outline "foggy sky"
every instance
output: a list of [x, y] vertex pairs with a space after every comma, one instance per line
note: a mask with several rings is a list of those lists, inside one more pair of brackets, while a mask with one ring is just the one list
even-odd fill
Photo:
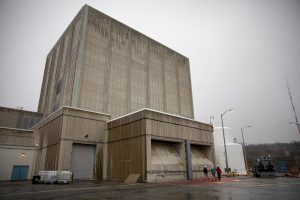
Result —
[[27, 110], [36, 111], [41, 87], [46, 56], [83, 5], [87, 4], [104, 13], [139, 31], [189, 58], [192, 78], [193, 97], [196, 121], [208, 122], [211, 115], [215, 126], [221, 126], [220, 114], [233, 107], [236, 111], [228, 113], [224, 116], [224, 125], [232, 128], [233, 135], [241, 142], [241, 136], [240, 128], [249, 124], [253, 126], [244, 130], [246, 143], [265, 143], [299, 141], [300, 137], [296, 125], [290, 125], [289, 121], [295, 121], [284, 78], [284, 73], [288, 80], [298, 117], [300, 118], [300, 36], [300, 1], [284, 0], [212, 1], [156, 0], [148, 1], [96, 0], [92, 1], [70, 0], [53, 0], [49, 1], [33, 0], [0, 0], [0, 106], [13, 107], [22, 106]]

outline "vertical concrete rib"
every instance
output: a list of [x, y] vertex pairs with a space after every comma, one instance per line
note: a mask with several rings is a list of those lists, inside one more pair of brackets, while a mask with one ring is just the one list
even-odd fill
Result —
[[66, 79], [65, 82], [65, 89], [64, 91], [70, 90], [72, 91], [65, 92], [64, 95], [65, 100], [64, 101], [64, 105], [71, 106], [72, 102], [73, 87], [70, 86], [71, 80], [75, 80], [73, 78], [74, 73], [72, 73], [72, 61], [71, 63], [72, 55], [72, 50], [74, 35], [74, 30], [75, 28], [73, 22], [72, 22], [70, 26], [70, 32], [69, 45], [68, 47], [69, 51], [66, 58], [66, 66], [68, 66]]
[[55, 64], [55, 60], [57, 52], [58, 51], [54, 48], [52, 53], [52, 57], [50, 73], [49, 78], [50, 82], [47, 88], [47, 100], [46, 104], [47, 106], [45, 107], [46, 111], [46, 115], [50, 114], [51, 112], [52, 114], [52, 109], [51, 109], [52, 104], [51, 100], [52, 101], [53, 84], [54, 81], [53, 80], [54, 78], [53, 77], [55, 74], [55, 69], [56, 71]]
[[181, 101], [180, 88], [180, 84], [179, 69], [180, 65], [177, 64], [181, 62], [176, 62], [175, 69], [176, 67], [176, 76], [177, 82], [176, 80], [177, 84], [177, 91], [178, 107], [178, 114], [182, 115], [181, 110]]
[[149, 108], [150, 108], [150, 88], [149, 90], [150, 86], [150, 77], [149, 79], [150, 74], [148, 73], [150, 73], [149, 64], [150, 48], [150, 44], [149, 46], [150, 41], [151, 40], [147, 39], [147, 47], [146, 62], [146, 107]]
[[131, 112], [132, 111], [131, 108], [131, 77], [132, 61], [132, 32], [130, 28], [129, 31], [130, 29], [129, 34], [129, 58], [127, 70], [127, 90], [128, 88], [127, 100], [128, 104], [127, 109], [127, 113]]
[[[55, 76], [55, 80], [54, 84], [55, 82], [54, 89], [54, 100], [53, 98], [54, 108], [57, 109], [59, 108], [57, 106], [56, 108], [56, 103], [60, 101], [61, 100], [57, 99], [58, 97], [56, 93], [56, 88], [57, 90], [56, 84], [58, 83], [58, 79], [60, 75], [58, 72], [62, 73], [61, 72], [61, 67], [62, 69], [61, 62], [62, 58], [64, 49], [64, 39], [63, 37], [59, 44], [59, 48], [57, 64], [56, 68], [57, 68]], [[60, 104], [59, 106], [61, 106]], [[61, 99], [61, 96], [60, 97]]]
[[188, 71], [189, 75], [188, 78], [189, 76], [190, 89], [190, 93], [191, 95], [190, 94], [191, 100], [191, 116], [194, 120], [194, 113], [193, 98], [192, 87], [191, 78], [191, 74], [190, 70], [189, 61], [187, 57], [187, 62], [184, 63], [187, 63]]
[[45, 96], [46, 92], [47, 84], [49, 76], [49, 70], [51, 62], [51, 59], [50, 61], [49, 56], [47, 56], [44, 72], [42, 85], [41, 89], [39, 102], [38, 107], [38, 112], [43, 113], [44, 109], [45, 100]]
[[111, 18], [109, 18], [109, 22], [108, 39], [107, 57], [107, 68], [106, 73], [107, 73], [105, 78], [104, 91], [104, 102], [105, 100], [103, 111], [106, 113], [108, 113], [108, 109], [109, 103], [108, 105], [109, 97], [109, 91], [110, 83], [109, 85], [110, 77], [110, 72], [112, 48], [112, 25]]
[[55, 108], [56, 96], [56, 86], [58, 73], [57, 73], [59, 70], [59, 66], [61, 51], [61, 42], [62, 41], [58, 42], [56, 48], [55, 46], [56, 52], [56, 54], [54, 62], [55, 62], [54, 72], [54, 76], [53, 76], [51, 89], [52, 89], [50, 96], [51, 98], [50, 97], [51, 106], [51, 110], [50, 112], [56, 111], [52, 108]]
[[166, 112], [167, 112], [167, 104], [166, 100], [167, 102], [166, 85], [166, 77], [165, 62], [166, 55], [167, 51], [165, 50], [163, 50], [162, 63], [162, 76], [163, 92], [163, 111]]
[[78, 51], [76, 65], [74, 82], [72, 98], [72, 106], [75, 107], [79, 107], [80, 105], [80, 98], [81, 82], [84, 65], [85, 51], [86, 47], [87, 35], [88, 11], [88, 7], [86, 4], [83, 9], [83, 17], [81, 37]]
[[[65, 65], [63, 79], [63, 87], [62, 85], [63, 91], [62, 104], [64, 105], [68, 105], [66, 101], [66, 92], [65, 92], [67, 88], [68, 71], [69, 71], [71, 67], [70, 66], [70, 59], [71, 55], [72, 45], [73, 34], [70, 34], [68, 38], [68, 42], [66, 52]], [[71, 26], [67, 32], [73, 31], [73, 25], [71, 25]], [[66, 34], [68, 35], [70, 33]]]

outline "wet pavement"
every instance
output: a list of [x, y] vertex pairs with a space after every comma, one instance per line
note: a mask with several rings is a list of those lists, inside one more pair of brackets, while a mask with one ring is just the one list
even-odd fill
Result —
[[282, 200], [295, 199], [300, 199], [300, 178], [290, 178], [286, 177], [270, 178], [237, 177], [239, 178], [223, 178], [221, 182], [213, 182], [200, 179], [189, 181], [185, 180], [181, 181], [173, 181], [154, 183], [143, 183], [128, 185], [120, 182], [102, 181], [78, 181], [72, 184], [60, 185], [55, 184], [47, 185], [42, 184], [32, 185], [28, 182], [0, 182], [0, 200], [9, 199], [143, 199], [147, 200], [153, 199], [157, 200], [162, 199], [168, 199], [172, 200], [183, 199], [189, 200], [204, 199], [213, 199], [217, 200], [226, 199], [251, 199], [255, 200], [260, 199], [278, 199]]

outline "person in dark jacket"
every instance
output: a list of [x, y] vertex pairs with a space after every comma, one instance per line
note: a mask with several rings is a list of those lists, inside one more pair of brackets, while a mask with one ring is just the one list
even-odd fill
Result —
[[207, 166], [204, 166], [203, 170], [204, 174], [204, 178], [205, 180], [208, 179], [206, 180], [210, 179], [208, 177], [208, 171]]
[[216, 171], [218, 176], [218, 180], [221, 181], [221, 177], [222, 171], [220, 167], [218, 165]]

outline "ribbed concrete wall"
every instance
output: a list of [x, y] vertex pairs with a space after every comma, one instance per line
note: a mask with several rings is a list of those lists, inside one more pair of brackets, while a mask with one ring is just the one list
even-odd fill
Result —
[[59, 108], [64, 105], [68, 106], [72, 106], [72, 101], [73, 91], [75, 79], [75, 74], [78, 57], [79, 47], [82, 40], [82, 24], [84, 13], [83, 8], [77, 15], [50, 52], [47, 57], [42, 85], [39, 102], [38, 111], [42, 113], [46, 116], [50, 114]]
[[30, 130], [22, 130], [7, 128], [0, 128], [0, 145], [22, 146], [27, 147], [32, 147], [34, 146], [35, 138], [35, 134]]
[[82, 73], [80, 90], [78, 95], [73, 95], [79, 98], [79, 107], [109, 113], [114, 118], [134, 111], [146, 107], [166, 112], [173, 113], [188, 117], [193, 118], [193, 109], [191, 85], [190, 79], [189, 62], [187, 58], [168, 48], [127, 26], [107, 16], [92, 8], [88, 7], [87, 34], [85, 48], [85, 55]]
[[95, 168], [95, 178], [102, 178], [103, 171], [104, 149], [104, 144], [106, 140], [106, 124], [105, 122], [109, 120], [109, 116], [104, 114], [67, 107], [63, 107], [50, 115], [34, 127], [34, 131], [37, 135], [36, 142], [38, 145], [36, 157], [35, 172], [37, 174], [39, 170], [71, 170], [72, 145], [76, 143], [96, 145], [96, 156], [98, 159]]
[[145, 107], [191, 118], [194, 118], [189, 64], [189, 60], [185, 57], [135, 30], [88, 6], [84, 6], [83, 8], [48, 55], [39, 105], [39, 111], [48, 115], [63, 105], [86, 109], [110, 114], [112, 118], [126, 114]]
[[19, 129], [29, 129], [41, 120], [42, 116], [42, 114], [40, 113], [22, 110], [4, 107], [0, 107], [0, 127], [14, 128]]
[[[200, 159], [207, 161], [207, 164], [214, 162], [213, 149], [212, 126], [188, 119], [159, 112], [152, 110], [145, 109], [134, 113], [130, 114], [108, 122], [107, 124], [108, 134], [107, 147], [108, 145], [108, 161], [107, 174], [109, 179], [125, 179], [130, 174], [141, 174], [142, 180], [153, 181], [165, 179], [182, 179], [186, 178], [186, 156], [184, 142], [188, 139], [196, 149], [197, 158], [193, 157], [194, 161], [199, 163]], [[201, 166], [198, 168], [193, 168], [196, 174]]]
[[35, 164], [36, 173], [36, 175], [39, 170], [56, 170], [58, 165], [59, 149], [61, 135], [62, 129], [62, 116], [59, 116], [40, 127], [34, 130], [37, 135], [37, 137], [36, 141], [38, 145], [36, 160], [36, 166]]

